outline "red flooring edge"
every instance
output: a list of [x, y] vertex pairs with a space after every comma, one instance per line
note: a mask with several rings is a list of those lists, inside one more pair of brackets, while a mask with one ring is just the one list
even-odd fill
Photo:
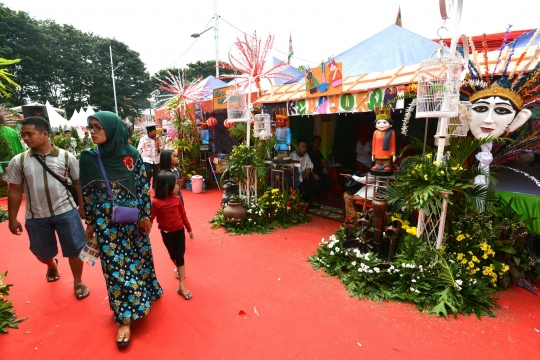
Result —
[[[284, 230], [280, 229], [267, 235], [231, 236], [222, 229], [211, 230], [208, 222], [219, 207], [222, 192], [211, 190], [201, 194], [183, 191], [187, 211], [196, 239], [187, 243], [186, 262], [186, 285], [193, 293], [193, 298], [187, 302], [175, 293], [177, 282], [173, 274], [173, 268], [156, 226], [152, 230], [151, 236], [158, 279], [164, 289], [164, 297], [153, 304], [151, 314], [133, 324], [131, 345], [119, 351], [114, 341], [117, 329], [106, 299], [106, 290], [100, 267], [85, 266], [83, 277], [92, 294], [81, 302], [75, 299], [67, 258], [59, 258], [60, 280], [53, 283], [45, 282], [45, 269], [29, 252], [27, 235], [15, 236], [9, 232], [7, 223], [0, 224], [0, 271], [10, 270], [6, 282], [13, 284], [10, 297], [19, 317], [27, 317], [18, 330], [10, 329], [8, 335], [0, 335], [0, 359], [130, 358], [201, 359], [447, 359], [459, 357], [469, 359], [536, 359], [540, 353], [540, 321], [540, 298], [515, 287], [498, 295], [500, 308], [495, 311], [497, 318], [460, 317], [449, 321], [419, 312], [411, 304], [383, 303], [363, 301], [351, 297], [338, 279], [312, 269], [306, 258], [315, 252], [322, 238], [328, 238], [340, 223], [312, 216], [312, 222]], [[22, 208], [18, 219], [25, 220]]]

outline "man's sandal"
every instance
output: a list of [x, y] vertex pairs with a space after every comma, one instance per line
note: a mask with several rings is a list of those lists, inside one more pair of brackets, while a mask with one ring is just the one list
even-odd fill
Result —
[[90, 295], [90, 291], [89, 290], [84, 283], [80, 283], [74, 287], [75, 293], [76, 296], [78, 300], [81, 300], [89, 296]]
[[60, 279], [60, 275], [58, 271], [58, 261], [59, 260], [55, 259], [54, 260], [56, 264], [56, 267], [52, 269], [48, 268], [46, 274], [46, 278], [47, 282], [54, 282]]
[[179, 289], [177, 289], [177, 293], [181, 296], [186, 300], [190, 300], [192, 298], [193, 294], [188, 290], [187, 290], [184, 292], [183, 292]]

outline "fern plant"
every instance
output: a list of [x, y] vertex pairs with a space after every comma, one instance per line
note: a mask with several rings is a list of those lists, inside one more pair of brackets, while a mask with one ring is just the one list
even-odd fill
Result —
[[[435, 153], [428, 149], [425, 155], [417, 155], [411, 156], [404, 161], [395, 181], [388, 185], [385, 195], [389, 203], [404, 206], [410, 211], [422, 209], [429, 213], [436, 212], [444, 198], [450, 204], [459, 204], [464, 206], [476, 208], [480, 202], [484, 205], [486, 209], [490, 209], [497, 198], [491, 190], [484, 186], [474, 184], [475, 177], [479, 175], [486, 176], [490, 184], [496, 184], [496, 180], [488, 173], [476, 166], [468, 168], [465, 164], [468, 157], [484, 143], [502, 141], [501, 139], [487, 138], [483, 139], [453, 138], [447, 152], [438, 164]], [[413, 143], [413, 147], [417, 145], [418, 141]], [[409, 150], [408, 146], [404, 151]]]

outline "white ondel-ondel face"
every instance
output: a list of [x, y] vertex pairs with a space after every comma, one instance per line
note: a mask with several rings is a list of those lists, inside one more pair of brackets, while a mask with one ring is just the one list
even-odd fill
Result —
[[381, 120], [377, 120], [375, 126], [377, 130], [381, 131], [385, 131], [391, 127], [391, 125], [389, 121], [385, 119], [379, 119]]
[[471, 132], [476, 139], [484, 138], [490, 135], [493, 137], [499, 137], [508, 132], [512, 132], [520, 128], [531, 116], [531, 111], [527, 109], [523, 109], [516, 114], [515, 110], [512, 106], [510, 101], [504, 98], [498, 97], [489, 97], [476, 100], [472, 105], [471, 111], [472, 119], [469, 125]]

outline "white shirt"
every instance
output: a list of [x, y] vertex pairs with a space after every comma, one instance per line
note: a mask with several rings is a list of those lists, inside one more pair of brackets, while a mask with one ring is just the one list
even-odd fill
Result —
[[301, 165], [299, 169], [299, 181], [301, 182], [303, 181], [303, 177], [302, 175], [307, 168], [312, 169], [313, 169], [313, 164], [309, 156], [306, 151], [303, 157], [300, 157], [296, 151], [294, 151], [288, 156], [293, 160], [300, 160]]
[[[373, 183], [375, 178], [371, 176], [370, 180], [370, 184], [367, 185], [367, 197], [368, 201], [373, 199], [374, 189], [374, 185], [371, 184]], [[364, 186], [355, 194], [353, 195], [359, 196], [363, 198], [366, 198], [366, 186]], [[366, 178], [365, 176], [361, 177], [353, 175], [352, 174], [352, 178], [356, 181], [362, 184], [366, 184]]]
[[141, 154], [143, 162], [154, 164], [159, 164], [159, 154], [158, 149], [156, 146], [156, 139], [149, 138], [146, 134], [145, 136], [141, 138], [139, 143], [137, 149]]
[[[13, 157], [9, 164], [7, 174], [3, 177], [6, 182], [14, 184], [23, 184], [26, 198], [26, 219], [41, 218], [45, 218], [55, 216], [77, 208], [74, 200], [70, 192], [56, 179], [46, 171], [33, 155], [40, 156], [35, 150], [30, 149]], [[49, 153], [42, 157], [46, 165], [58, 176], [69, 183], [79, 179], [79, 165], [77, 160], [74, 155], [66, 151], [54, 146]], [[23, 161], [23, 167], [20, 166]]]

